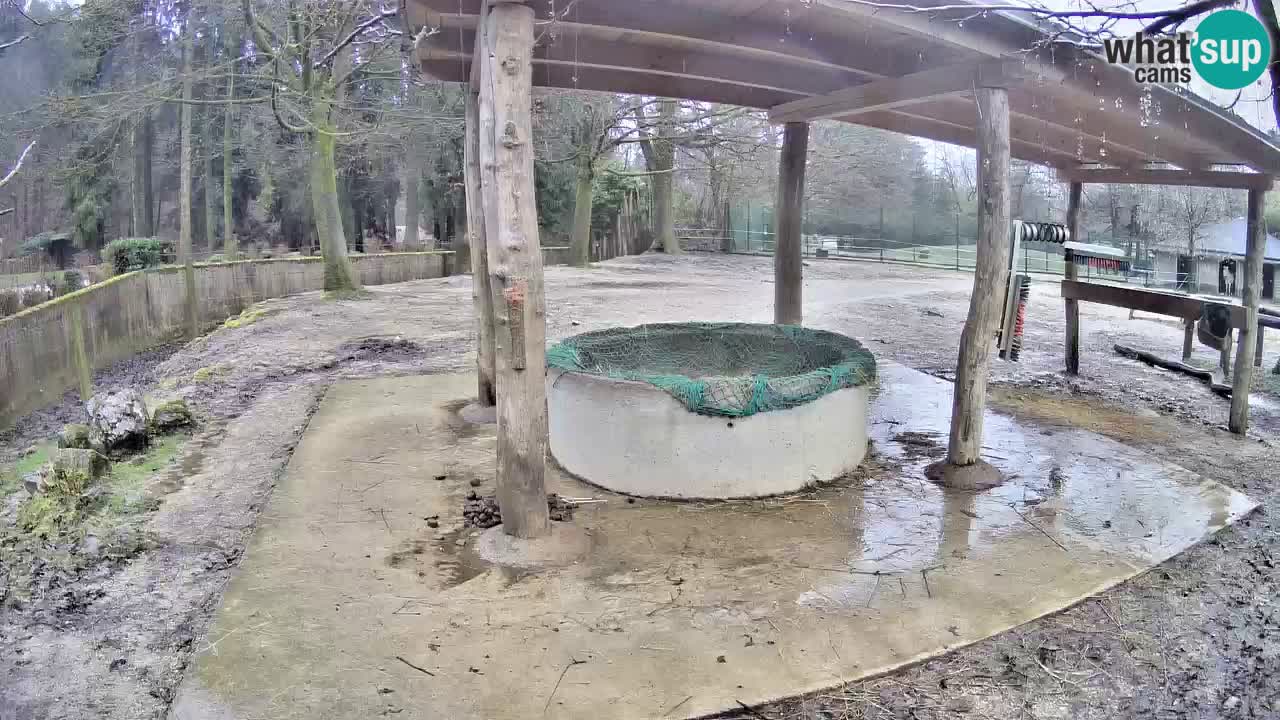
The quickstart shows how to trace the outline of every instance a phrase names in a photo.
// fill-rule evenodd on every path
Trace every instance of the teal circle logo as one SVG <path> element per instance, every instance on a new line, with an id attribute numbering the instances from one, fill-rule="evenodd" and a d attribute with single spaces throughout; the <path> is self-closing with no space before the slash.
<path id="1" fill-rule="evenodd" d="M 1198 26 L 1192 54 L 1192 62 L 1199 75 L 1209 84 L 1220 89 L 1237 90 L 1252 84 L 1265 72 L 1272 56 L 1272 49 L 1269 37 L 1261 22 L 1249 13 L 1238 10 L 1228 9 L 1209 14 Z"/>

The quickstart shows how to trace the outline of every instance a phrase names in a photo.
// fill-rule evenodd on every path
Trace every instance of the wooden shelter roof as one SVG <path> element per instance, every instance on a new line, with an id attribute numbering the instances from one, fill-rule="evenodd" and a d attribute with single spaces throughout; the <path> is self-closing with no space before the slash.
<path id="1" fill-rule="evenodd" d="M 1104 182 L 1140 182 L 1154 164 L 1168 181 L 1175 166 L 1183 184 L 1253 187 L 1264 181 L 1250 173 L 1280 174 L 1280 147 L 1243 120 L 1180 88 L 1136 85 L 1130 72 L 1062 39 L 1061 32 L 1020 13 L 971 11 L 907 12 L 841 0 L 529 0 L 537 16 L 533 77 L 535 86 L 627 93 L 715 102 L 769 110 L 773 121 L 831 118 L 970 147 L 975 143 L 976 112 L 972 89 L 981 79 L 1009 86 L 1012 156 L 1057 168 L 1065 178 Z M 417 44 L 417 56 L 428 77 L 461 83 L 469 78 L 475 32 L 483 0 L 407 0 L 406 19 L 410 29 L 432 28 Z M 957 0 L 912 0 L 914 6 L 957 5 Z"/>

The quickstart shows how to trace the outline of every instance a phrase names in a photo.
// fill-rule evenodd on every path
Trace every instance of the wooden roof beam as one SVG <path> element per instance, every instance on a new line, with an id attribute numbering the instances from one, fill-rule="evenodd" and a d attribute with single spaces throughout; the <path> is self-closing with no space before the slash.
<path id="1" fill-rule="evenodd" d="M 1092 98 L 1086 107 L 1073 102 L 1061 102 L 1047 91 L 1040 95 L 1033 84 L 1018 88 L 1010 88 L 1010 103 L 1015 113 L 1068 131 L 1082 134 L 1088 141 L 1109 147 L 1118 146 L 1131 149 L 1145 155 L 1149 162 L 1158 161 L 1167 162 L 1188 169 L 1204 168 L 1209 165 L 1206 155 L 1208 151 L 1199 152 L 1161 138 L 1163 126 L 1135 127 L 1122 123 L 1106 123 L 1100 128 L 1095 120 L 1099 111 L 1096 98 Z"/>
<path id="2" fill-rule="evenodd" d="M 1059 154 L 1071 155 L 1077 164 L 1093 163 L 1115 165 L 1124 167 L 1139 166 L 1161 161 L 1139 150 L 1119 145 L 1110 141 L 1104 142 L 1098 138 L 1077 130 L 1047 123 L 1040 119 L 1015 112 L 1010 112 L 1010 132 L 1015 141 L 1041 145 Z M 971 117 L 975 119 L 976 107 L 972 98 L 953 100 L 948 98 L 915 105 L 902 110 L 918 116 L 936 118 L 958 125 L 966 125 Z M 847 118 L 852 122 L 857 122 L 855 118 Z"/>
<path id="3" fill-rule="evenodd" d="M 960 28 L 949 18 L 934 18 L 925 13 L 898 12 L 837 0 L 815 0 L 817 5 L 829 11 L 854 15 L 876 24 L 912 34 L 929 41 L 995 58 L 1036 46 L 1035 30 L 996 13 L 986 17 L 970 18 L 964 28 Z M 1242 161 L 1280 169 L 1280 151 L 1259 133 L 1201 100 L 1161 87 L 1151 88 L 1153 101 L 1165 105 L 1164 120 L 1175 118 L 1175 106 L 1193 107 L 1203 112 L 1187 112 L 1183 118 L 1189 127 L 1179 127 L 1176 121 L 1164 123 L 1160 128 L 1165 143 L 1195 144 L 1202 139 Z M 1056 91 L 1070 96 L 1084 108 L 1097 101 L 1098 92 L 1114 93 L 1132 108 L 1139 108 L 1141 90 L 1126 69 L 1110 66 L 1104 60 L 1079 50 L 1061 46 L 1054 50 L 1058 53 L 1079 53 L 1072 68 L 1053 67 L 1037 60 L 1027 60 L 1034 70 L 1059 86 Z M 1004 25 L 997 33 L 995 26 Z"/>
<path id="4" fill-rule="evenodd" d="M 766 108 L 776 104 L 780 98 L 804 96 L 800 93 L 785 95 L 778 91 L 734 84 L 730 82 L 638 72 L 620 72 L 616 69 L 534 60 L 533 82 L 536 87 L 667 97 L 740 106 L 750 108 Z M 468 82 L 471 56 L 457 51 L 433 50 L 420 63 L 420 68 L 428 76 L 442 82 Z"/>
<path id="5" fill-rule="evenodd" d="M 971 92 L 977 86 L 993 86 L 1004 87 L 1025 81 L 1026 76 L 1019 61 L 995 61 L 969 65 L 952 66 L 928 70 L 900 77 L 885 78 L 814 97 L 789 102 L 769 109 L 769 120 L 775 123 L 810 121 L 840 117 L 851 122 L 854 115 L 897 108 L 948 96 L 953 96 Z"/>
<path id="6" fill-rule="evenodd" d="M 922 138 L 973 148 L 977 141 L 976 131 L 971 127 L 933 118 L 916 116 L 906 112 L 889 110 L 871 112 L 856 116 L 852 121 L 859 124 Z M 1080 165 L 1073 153 L 1012 137 L 1011 150 L 1014 158 L 1060 169 L 1070 168 Z"/>
<path id="7" fill-rule="evenodd" d="M 567 38 L 590 35 L 610 40 L 621 38 L 656 46 L 687 47 L 749 59 L 765 60 L 792 68 L 815 67 L 859 73 L 869 78 L 902 75 L 924 69 L 937 62 L 919 52 L 892 47 L 884 43 L 868 47 L 866 37 L 859 43 L 852 42 L 850 33 L 831 28 L 789 32 L 785 22 L 753 19 L 727 23 L 724 17 L 698 8 L 695 3 L 639 0 L 617 3 L 582 0 L 555 22 L 555 35 Z M 432 18 L 444 27 L 474 29 L 479 0 L 463 0 L 461 14 L 457 0 L 411 0 L 410 5 L 428 6 L 433 12 Z M 551 26 L 539 25 L 539 34 L 548 32 Z"/>
<path id="8" fill-rule="evenodd" d="M 1075 168 L 1059 170 L 1058 175 L 1060 181 L 1103 184 L 1135 184 L 1192 186 L 1269 191 L 1275 183 L 1272 175 L 1248 172 L 1203 170 L 1192 171 L 1164 168 Z"/>
<path id="9" fill-rule="evenodd" d="M 650 45 L 624 37 L 613 41 L 593 36 L 577 36 L 560 34 L 555 40 L 546 39 L 534 47 L 534 64 L 549 64 L 606 69 L 621 73 L 642 73 L 712 81 L 776 91 L 782 99 L 825 92 L 864 79 L 859 73 L 831 68 L 810 67 L 803 70 L 771 63 L 734 58 L 693 48 L 678 48 Z M 439 41 L 430 45 L 420 57 L 429 59 L 470 54 L 475 43 L 475 31 L 463 29 L 442 31 Z"/>

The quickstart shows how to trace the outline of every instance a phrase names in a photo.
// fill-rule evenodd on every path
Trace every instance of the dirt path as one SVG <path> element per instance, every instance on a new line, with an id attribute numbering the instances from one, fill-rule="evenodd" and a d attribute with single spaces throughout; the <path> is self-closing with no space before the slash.
<path id="1" fill-rule="evenodd" d="M 1280 457 L 1270 442 L 1280 424 L 1280 403 L 1254 409 L 1254 440 L 1239 440 L 1221 431 L 1228 405 L 1192 381 L 1117 358 L 1110 347 L 1117 341 L 1174 356 L 1181 347 L 1182 329 L 1166 320 L 1128 319 L 1125 310 L 1083 305 L 1082 377 L 1068 381 L 1061 376 L 1063 313 L 1055 284 L 1035 283 L 1021 364 L 995 362 L 993 401 L 1008 411 L 1079 424 L 1153 452 L 1263 500 L 1269 511 L 1129 585 L 1061 614 L 894 676 L 740 715 L 745 718 L 953 718 L 958 711 L 989 718 L 1274 717 L 1280 710 L 1272 505 L 1280 500 L 1273 488 Z M 202 434 L 187 449 L 178 481 L 157 486 L 164 499 L 144 521 L 151 543 L 127 562 L 68 575 L 41 597 L 0 607 L 0 718 L 161 718 L 193 648 L 207 642 L 205 627 L 264 500 L 323 389 L 336 378 L 464 370 L 473 364 L 469 278 L 455 277 L 374 288 L 368 300 L 331 302 L 310 294 L 266 302 L 266 316 L 241 328 L 224 329 L 113 377 L 189 399 L 204 419 Z M 547 268 L 548 335 L 552 340 L 585 330 L 655 321 L 704 320 L 770 321 L 772 313 L 772 265 L 768 258 L 695 255 L 684 259 L 650 256 L 612 261 L 590 270 Z M 945 377 L 953 368 L 972 275 L 909 266 L 812 261 L 806 266 L 806 323 L 860 337 L 877 354 Z M 0 453 L 12 454 L 78 412 L 73 401 L 0 441 Z M 1280 336 L 1267 345 L 1268 366 L 1280 351 Z M 1175 446 L 1150 444 L 1169 434 L 1183 439 Z"/>

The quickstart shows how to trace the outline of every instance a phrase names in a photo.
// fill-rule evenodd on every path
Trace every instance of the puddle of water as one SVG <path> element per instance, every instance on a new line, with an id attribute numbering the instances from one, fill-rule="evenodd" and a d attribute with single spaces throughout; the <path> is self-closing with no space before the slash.
<path id="1" fill-rule="evenodd" d="M 1080 564 L 1158 561 L 1227 521 L 1248 500 L 1091 433 L 1060 427 L 1047 436 L 1039 426 L 995 414 L 987 416 L 984 455 L 1008 476 L 1006 484 L 980 494 L 937 487 L 925 478 L 924 469 L 938 448 L 946 448 L 950 393 L 911 386 L 911 382 L 939 383 L 917 373 L 900 379 L 888 368 L 882 384 L 893 389 L 877 398 L 868 430 L 877 453 L 862 482 L 826 487 L 797 496 L 721 503 L 627 505 L 611 503 L 585 518 L 600 539 L 588 578 L 603 589 L 617 584 L 667 587 L 672 576 L 693 577 L 707 573 L 750 579 L 766 564 L 810 571 L 812 588 L 801 588 L 789 599 L 822 607 L 869 607 L 875 593 L 898 592 L 903 598 L 940 591 L 926 586 L 928 573 L 975 562 L 994 562 L 1011 567 L 1031 567 L 1060 560 L 1041 555 L 1063 553 Z"/>
<path id="2" fill-rule="evenodd" d="M 493 564 L 483 559 L 476 553 L 474 542 L 476 534 L 472 529 L 462 528 L 445 534 L 434 542 L 439 557 L 435 562 L 435 567 L 443 576 L 444 588 L 453 588 L 469 581 L 491 570 L 498 572 L 508 587 L 530 574 L 529 571 Z M 457 544 L 460 539 L 465 541 L 462 545 Z"/>

